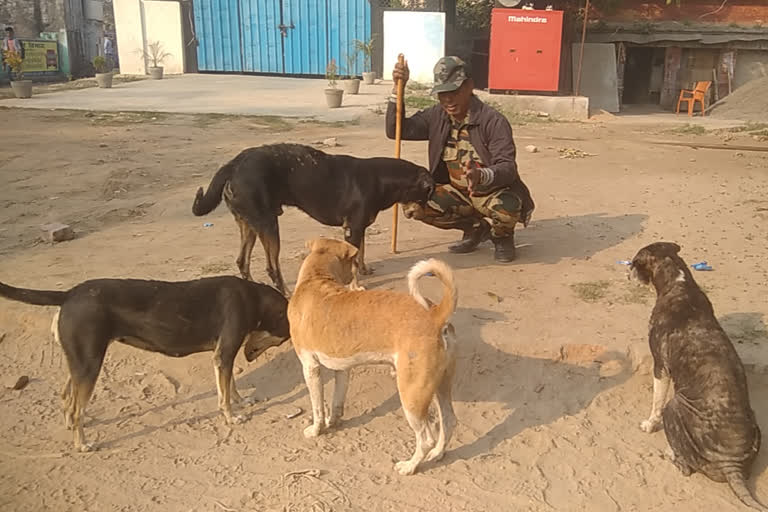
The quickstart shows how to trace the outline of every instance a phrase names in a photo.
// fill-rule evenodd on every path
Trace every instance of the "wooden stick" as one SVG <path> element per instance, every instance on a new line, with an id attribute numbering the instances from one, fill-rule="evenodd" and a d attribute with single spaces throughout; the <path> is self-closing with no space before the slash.
<path id="1" fill-rule="evenodd" d="M 395 142 L 395 158 L 399 159 L 401 155 L 402 118 L 404 105 L 403 106 L 404 87 L 404 83 L 401 78 L 397 84 L 397 102 Z M 392 233 L 391 246 L 391 253 L 397 254 L 397 240 L 399 213 L 397 202 L 393 207 Z M 405 59 L 402 53 L 398 55 L 398 63 L 404 66 Z"/>
<path id="2" fill-rule="evenodd" d="M 579 60 L 574 93 L 575 96 L 578 96 L 580 92 L 581 81 L 583 68 L 584 48 L 585 46 L 586 32 L 588 21 L 588 14 L 590 6 L 590 0 L 586 0 L 584 11 L 584 15 L 580 48 L 579 56 Z"/>

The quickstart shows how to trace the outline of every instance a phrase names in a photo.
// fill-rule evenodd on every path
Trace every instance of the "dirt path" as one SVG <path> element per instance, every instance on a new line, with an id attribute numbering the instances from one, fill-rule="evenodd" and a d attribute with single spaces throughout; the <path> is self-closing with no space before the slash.
<path id="1" fill-rule="evenodd" d="M 57 394 L 65 378 L 65 363 L 49 332 L 53 310 L 5 302 L 0 307 L 0 373 L 6 381 L 25 373 L 32 381 L 23 391 L 0 390 L 0 510 L 27 511 L 247 511 L 566 510 L 570 511 L 741 510 L 727 488 L 697 475 L 685 479 L 662 455 L 666 445 L 663 433 L 644 434 L 637 429 L 651 402 L 644 337 L 653 296 L 628 282 L 618 260 L 629 259 L 641 245 L 660 239 L 679 241 L 688 263 L 706 259 L 716 270 L 696 274 L 748 367 L 753 407 L 764 430 L 768 427 L 768 319 L 768 269 L 768 159 L 767 154 L 656 146 L 641 142 L 653 138 L 723 142 L 723 134 L 695 135 L 606 123 L 536 123 L 516 128 L 520 168 L 538 203 L 532 225 L 518 234 L 519 262 L 506 266 L 494 265 L 489 244 L 473 255 L 453 256 L 445 248 L 457 235 L 402 219 L 399 255 L 389 255 L 389 212 L 384 213 L 369 234 L 367 252 L 376 272 L 365 285 L 404 290 L 404 274 L 413 262 L 436 255 L 454 266 L 461 295 L 455 324 L 462 346 L 454 390 L 459 427 L 444 460 L 409 478 L 398 477 L 391 466 L 414 446 L 388 368 L 360 368 L 352 374 L 344 426 L 316 440 L 304 440 L 301 430 L 308 417 L 286 418 L 309 403 L 296 358 L 289 344 L 270 351 L 254 365 L 237 360 L 239 388 L 261 400 L 247 409 L 248 422 L 228 427 L 216 410 L 215 388 L 209 353 L 176 360 L 120 346 L 111 347 L 87 415 L 86 432 L 100 449 L 90 454 L 71 453 L 71 434 L 64 429 Z M 112 276 L 181 279 L 235 272 L 237 228 L 224 206 L 203 219 L 190 215 L 193 194 L 222 163 L 246 146 L 285 140 L 308 143 L 336 136 L 342 146 L 329 151 L 366 155 L 391 155 L 393 144 L 382 136 L 381 118 L 364 119 L 359 125 L 295 124 L 276 119 L 205 116 L 127 115 L 0 110 L 6 129 L 0 149 L 0 280 L 24 286 L 63 289 L 87 278 Z M 339 234 L 290 209 L 281 218 L 283 271 L 292 287 L 307 237 Z M 52 246 L 38 242 L 40 224 L 53 220 L 73 224 L 78 239 Z M 758 459 L 751 484 L 764 502 L 768 502 L 767 450 Z M 425 163 L 425 144 L 405 142 L 402 156 Z M 262 253 L 254 251 L 254 278 L 265 279 Z M 732 142 L 756 143 L 748 134 L 734 133 Z M 527 144 L 538 145 L 538 154 L 522 150 Z"/>

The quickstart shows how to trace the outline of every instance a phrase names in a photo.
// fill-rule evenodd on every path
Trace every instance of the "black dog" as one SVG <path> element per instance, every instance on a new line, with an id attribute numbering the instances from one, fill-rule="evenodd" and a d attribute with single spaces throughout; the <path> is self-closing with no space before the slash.
<path id="1" fill-rule="evenodd" d="M 711 302 L 697 285 L 684 261 L 677 255 L 680 249 L 675 243 L 653 243 L 640 250 L 631 262 L 632 275 L 645 284 L 652 283 L 657 293 L 657 300 L 650 319 L 649 341 L 654 363 L 653 399 L 650 417 L 641 424 L 641 429 L 649 433 L 659 427 L 662 419 L 667 439 L 672 451 L 675 465 L 687 476 L 697 471 L 718 482 L 728 482 L 735 495 L 746 505 L 761 510 L 765 510 L 751 495 L 745 483 L 760 447 L 761 433 L 750 405 L 744 367 L 730 340 L 716 319 Z M 671 380 L 674 385 L 674 396 L 664 405 Z"/>
<path id="2" fill-rule="evenodd" d="M 51 329 L 66 354 L 70 375 L 62 391 L 63 409 L 66 425 L 74 429 L 74 445 L 77 450 L 87 451 L 92 448 L 85 440 L 81 419 L 99 374 L 107 348 L 111 341 L 118 341 L 134 347 L 175 357 L 181 357 L 204 351 L 214 351 L 214 366 L 220 409 L 228 422 L 239 422 L 243 418 L 232 415 L 230 400 L 242 401 L 235 386 L 232 370 L 236 354 L 245 341 L 245 356 L 250 362 L 270 346 L 278 346 L 290 336 L 287 314 L 287 299 L 276 290 L 266 285 L 249 282 L 233 276 L 223 276 L 181 282 L 123 279 L 100 279 L 86 281 L 67 291 L 42 291 L 16 288 L 0 283 L 0 296 L 29 304 L 60 307 L 54 318 Z"/>
<path id="3" fill-rule="evenodd" d="M 240 229 L 241 243 L 237 264 L 244 279 L 252 280 L 250 272 L 250 258 L 257 236 L 261 239 L 267 259 L 267 272 L 276 287 L 285 293 L 286 289 L 279 263 L 280 246 L 278 216 L 283 213 L 282 205 L 296 206 L 322 224 L 345 227 L 345 239 L 359 249 L 359 269 L 364 273 L 368 273 L 364 263 L 364 230 L 374 222 L 379 212 L 392 207 L 395 203 L 426 202 L 434 190 L 435 182 L 426 169 L 404 160 L 389 158 L 360 158 L 344 155 L 331 155 L 307 146 L 292 144 L 277 144 L 245 149 L 215 174 L 205 195 L 201 187 L 197 191 L 192 210 L 198 217 L 214 210 L 224 198 Z"/>

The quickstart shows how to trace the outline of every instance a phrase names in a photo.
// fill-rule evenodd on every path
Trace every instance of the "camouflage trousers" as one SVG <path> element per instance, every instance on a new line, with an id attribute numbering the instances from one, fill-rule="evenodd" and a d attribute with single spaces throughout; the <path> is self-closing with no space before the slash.
<path id="1" fill-rule="evenodd" d="M 403 206 L 404 215 L 408 218 L 412 218 L 442 229 L 459 229 L 466 231 L 476 227 L 487 218 L 491 220 L 491 235 L 495 238 L 503 238 L 513 234 L 516 223 L 520 221 L 522 202 L 520 198 L 509 189 L 502 189 L 483 196 L 471 196 L 449 184 L 437 186 L 434 193 L 424 206 L 414 203 L 410 203 Z"/>

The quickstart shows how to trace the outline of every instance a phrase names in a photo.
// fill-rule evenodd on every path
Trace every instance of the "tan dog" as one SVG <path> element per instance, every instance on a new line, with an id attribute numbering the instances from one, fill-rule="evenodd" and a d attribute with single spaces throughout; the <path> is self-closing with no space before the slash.
<path id="1" fill-rule="evenodd" d="M 451 390 L 455 364 L 455 337 L 452 325 L 447 322 L 456 309 L 457 294 L 451 269 L 444 263 L 433 259 L 422 261 L 413 266 L 408 275 L 410 295 L 387 290 L 354 291 L 343 285 L 353 278 L 357 249 L 347 242 L 321 238 L 307 242 L 310 253 L 301 266 L 295 290 L 287 308 L 294 348 L 303 366 L 303 371 L 312 404 L 313 424 L 304 430 L 305 437 L 316 437 L 325 428 L 337 424 L 342 415 L 350 368 L 361 364 L 391 364 L 395 367 L 398 390 L 406 417 L 416 436 L 416 447 L 411 459 L 397 463 L 395 469 L 402 475 L 411 475 L 422 461 L 438 460 L 442 457 L 456 422 L 452 405 Z M 417 279 L 430 273 L 438 277 L 443 284 L 444 294 L 440 304 L 432 305 L 417 290 Z M 326 421 L 321 373 L 322 366 L 334 371 L 335 382 L 330 415 Z M 438 413 L 437 433 L 429 423 L 428 409 L 434 402 Z"/>

